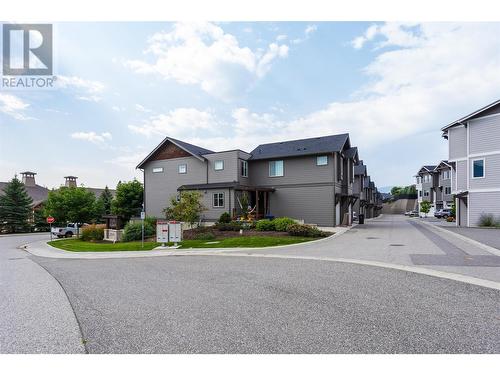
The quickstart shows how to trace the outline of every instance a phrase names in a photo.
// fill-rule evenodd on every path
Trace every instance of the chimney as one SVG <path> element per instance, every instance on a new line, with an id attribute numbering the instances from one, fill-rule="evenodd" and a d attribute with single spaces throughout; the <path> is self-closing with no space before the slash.
<path id="1" fill-rule="evenodd" d="M 25 186 L 35 186 L 35 177 L 36 173 L 27 171 L 26 172 L 22 172 L 20 173 L 22 176 L 22 181 Z"/>
<path id="2" fill-rule="evenodd" d="M 77 182 L 76 184 L 77 177 L 75 176 L 65 176 L 65 186 L 68 187 L 77 187 Z"/>

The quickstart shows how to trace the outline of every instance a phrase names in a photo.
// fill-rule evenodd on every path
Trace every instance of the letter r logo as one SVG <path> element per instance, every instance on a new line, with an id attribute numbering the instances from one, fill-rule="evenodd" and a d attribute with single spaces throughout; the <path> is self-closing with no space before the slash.
<path id="1" fill-rule="evenodd" d="M 52 24 L 3 24 L 3 75 L 52 75 L 53 69 L 53 59 L 52 28 Z"/>

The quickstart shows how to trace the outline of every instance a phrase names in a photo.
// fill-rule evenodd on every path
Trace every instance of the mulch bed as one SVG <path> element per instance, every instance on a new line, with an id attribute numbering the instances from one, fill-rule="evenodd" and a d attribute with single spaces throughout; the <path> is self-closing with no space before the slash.
<path id="1" fill-rule="evenodd" d="M 286 237 L 290 235 L 286 232 L 268 231 L 259 231 L 248 229 L 244 229 L 242 234 L 239 233 L 239 231 L 222 231 L 206 227 L 201 228 L 190 229 L 183 231 L 183 238 L 187 240 L 194 239 L 198 234 L 203 233 L 211 233 L 218 239 L 238 237 L 245 236 L 255 236 L 278 237 Z"/>

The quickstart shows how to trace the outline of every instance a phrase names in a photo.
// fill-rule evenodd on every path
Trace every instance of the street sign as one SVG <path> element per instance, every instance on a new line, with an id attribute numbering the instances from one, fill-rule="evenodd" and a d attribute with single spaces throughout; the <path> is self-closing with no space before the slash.
<path id="1" fill-rule="evenodd" d="M 145 212 L 143 211 L 141 211 L 141 215 L 140 216 L 141 220 L 144 220 L 146 215 L 145 216 Z"/>
<path id="2" fill-rule="evenodd" d="M 53 222 L 55 221 L 54 217 L 49 216 L 49 217 L 46 218 L 46 222 L 49 224 L 55 223 Z"/>

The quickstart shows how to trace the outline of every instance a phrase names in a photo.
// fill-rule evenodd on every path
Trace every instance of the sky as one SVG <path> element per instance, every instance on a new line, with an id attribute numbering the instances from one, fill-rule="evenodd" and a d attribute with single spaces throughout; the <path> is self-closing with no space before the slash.
<path id="1" fill-rule="evenodd" d="M 77 175 L 79 184 L 93 187 L 116 186 L 117 182 L 143 177 L 136 166 L 166 135 L 216 151 L 239 148 L 251 152 L 258 144 L 348 132 L 378 187 L 412 184 L 420 165 L 437 163 L 447 157 L 447 141 L 441 137 L 440 127 L 500 98 L 500 23 L 424 23 L 344 22 L 146 23 L 54 23 L 54 54 L 57 85 L 53 90 L 0 90 L 0 181 L 8 181 L 17 173 L 27 170 L 37 172 L 37 183 L 49 187 L 61 186 L 66 175 Z"/>

